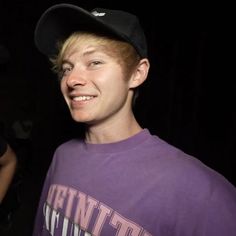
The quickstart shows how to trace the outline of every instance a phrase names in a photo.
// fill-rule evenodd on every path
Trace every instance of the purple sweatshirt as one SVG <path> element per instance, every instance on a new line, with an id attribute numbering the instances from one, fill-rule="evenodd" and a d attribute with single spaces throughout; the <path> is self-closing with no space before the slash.
<path id="1" fill-rule="evenodd" d="M 79 140 L 71 140 L 59 146 L 55 152 L 54 157 L 47 174 L 45 181 L 37 214 L 35 221 L 34 236 L 50 235 L 55 236 L 88 236 L 92 235 L 115 236 L 226 236 L 236 236 L 236 188 L 226 180 L 223 176 L 211 169 L 195 158 L 170 145 L 156 136 L 150 134 L 148 130 L 144 130 L 128 139 L 119 142 L 107 144 L 87 144 Z"/>

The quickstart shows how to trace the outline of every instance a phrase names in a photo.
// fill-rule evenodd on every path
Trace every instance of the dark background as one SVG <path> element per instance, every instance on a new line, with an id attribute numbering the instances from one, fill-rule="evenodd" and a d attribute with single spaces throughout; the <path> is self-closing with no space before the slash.
<path id="1" fill-rule="evenodd" d="M 236 163 L 235 137 L 236 125 L 235 73 L 233 61 L 235 61 L 233 52 L 234 42 L 232 28 L 229 27 L 229 21 L 225 22 L 227 14 L 221 7 L 216 10 L 197 5 L 189 6 L 164 6 L 160 3 L 138 2 L 134 3 L 107 1 L 91 1 L 66 1 L 70 3 L 74 3 L 89 10 L 95 7 L 103 7 L 129 11 L 139 16 L 147 37 L 149 48 L 149 57 L 151 64 L 149 78 L 142 87 L 135 112 L 142 126 L 150 129 L 151 133 L 155 134 L 163 139 L 197 158 L 226 177 L 230 182 L 236 186 L 236 177 L 235 173 Z M 20 178 L 20 184 L 17 188 L 20 199 L 10 227 L 6 230 L 6 235 L 31 235 L 32 223 L 43 180 L 55 149 L 58 145 L 76 134 L 77 128 L 71 119 L 60 93 L 55 75 L 50 70 L 50 65 L 46 57 L 40 54 L 34 46 L 33 35 L 36 23 L 43 11 L 51 5 L 65 1 L 50 1 L 45 2 L 39 1 L 31 1 L 0 2 L 0 45 L 4 46 L 9 52 L 8 60 L 0 64 L 0 119 L 3 132 L 18 154 L 20 167 L 16 179 Z M 29 142 L 23 147 L 17 141 L 12 133 L 11 127 L 14 121 L 20 119 L 22 113 L 34 123 Z"/>

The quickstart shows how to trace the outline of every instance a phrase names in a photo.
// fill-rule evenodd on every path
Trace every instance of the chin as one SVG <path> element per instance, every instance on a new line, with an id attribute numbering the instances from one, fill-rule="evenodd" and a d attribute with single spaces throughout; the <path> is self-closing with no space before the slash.
<path id="1" fill-rule="evenodd" d="M 89 123 L 90 121 L 89 117 L 86 115 L 78 114 L 80 115 L 71 113 L 71 116 L 74 121 L 80 123 Z"/>

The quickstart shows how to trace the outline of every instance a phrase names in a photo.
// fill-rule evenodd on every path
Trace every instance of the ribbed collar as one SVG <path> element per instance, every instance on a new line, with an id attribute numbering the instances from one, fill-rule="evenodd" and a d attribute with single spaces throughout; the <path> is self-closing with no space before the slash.
<path id="1" fill-rule="evenodd" d="M 99 144 L 83 143 L 85 150 L 89 152 L 104 153 L 113 153 L 122 152 L 127 150 L 132 149 L 136 147 L 147 140 L 147 139 L 151 137 L 151 135 L 148 129 L 143 129 L 143 130 L 129 138 L 124 140 L 112 143 L 103 144 Z"/>

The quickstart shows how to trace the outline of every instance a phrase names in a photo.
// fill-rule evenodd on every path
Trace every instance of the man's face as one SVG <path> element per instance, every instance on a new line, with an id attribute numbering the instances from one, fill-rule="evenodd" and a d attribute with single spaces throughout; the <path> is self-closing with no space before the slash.
<path id="1" fill-rule="evenodd" d="M 106 122 L 113 122 L 119 119 L 124 119 L 131 109 L 131 95 L 132 93 L 129 87 L 129 78 L 124 78 L 124 74 L 120 65 L 115 58 L 110 55 L 104 47 L 91 40 L 85 40 L 81 41 L 78 39 L 67 51 L 63 59 L 62 68 L 61 90 L 70 111 L 73 119 L 78 122 L 82 122 L 90 125 L 94 125 Z"/>

